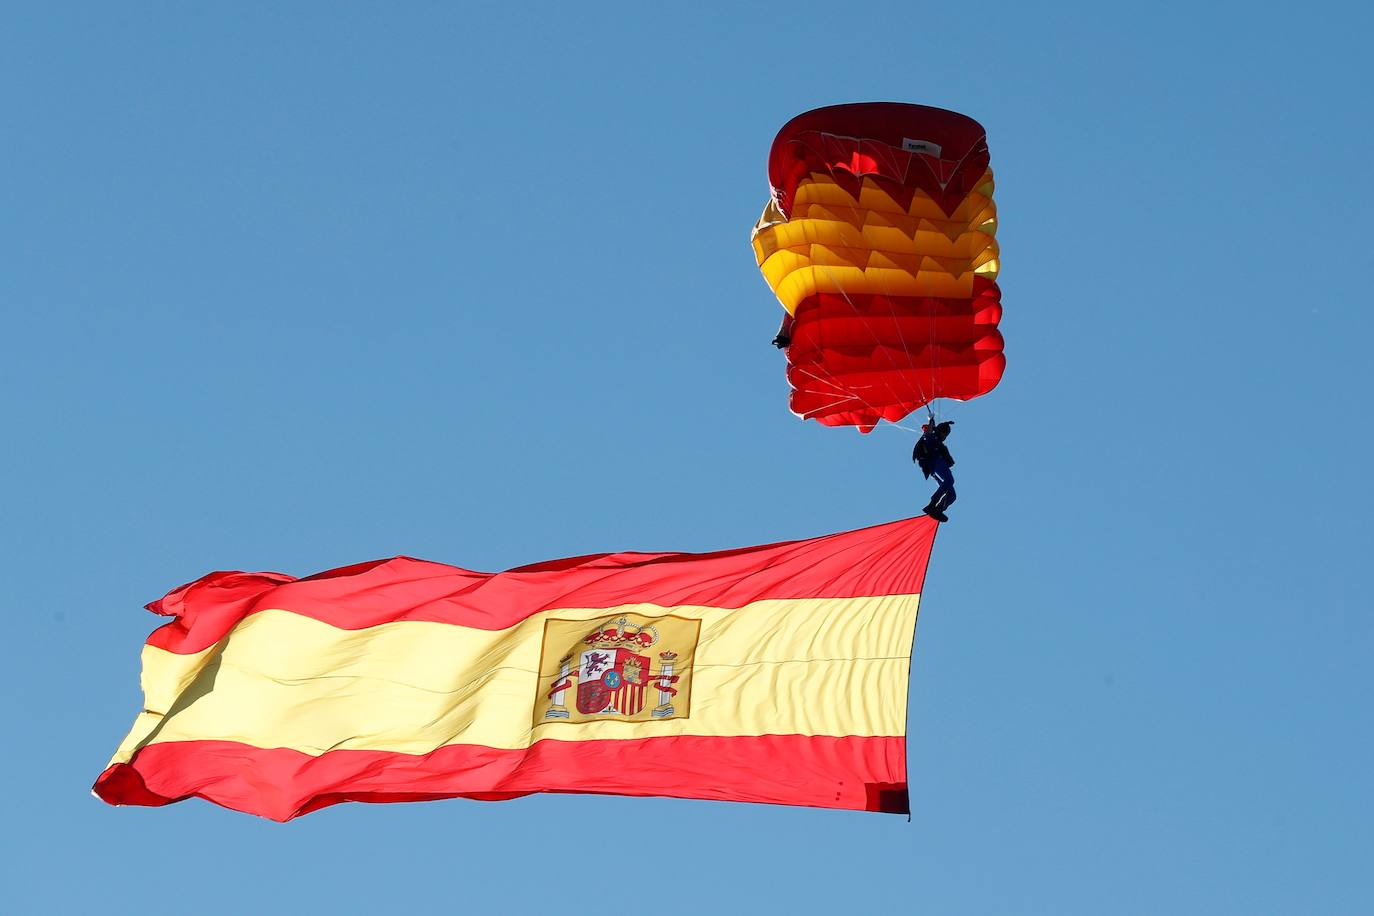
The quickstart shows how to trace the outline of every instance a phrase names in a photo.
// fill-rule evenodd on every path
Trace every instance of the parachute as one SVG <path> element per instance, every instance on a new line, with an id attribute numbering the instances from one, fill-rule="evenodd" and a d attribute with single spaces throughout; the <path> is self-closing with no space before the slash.
<path id="1" fill-rule="evenodd" d="M 1003 338 L 997 328 L 1001 317 L 993 179 L 984 129 L 970 117 L 938 108 L 902 103 L 861 103 L 820 108 L 795 117 L 775 136 L 768 161 L 772 197 L 753 231 L 752 244 L 761 272 L 788 314 L 779 337 L 791 339 L 786 348 L 792 412 L 830 426 L 854 426 L 867 433 L 882 419 L 894 423 L 938 398 L 969 399 L 992 391 L 1004 372 Z"/>

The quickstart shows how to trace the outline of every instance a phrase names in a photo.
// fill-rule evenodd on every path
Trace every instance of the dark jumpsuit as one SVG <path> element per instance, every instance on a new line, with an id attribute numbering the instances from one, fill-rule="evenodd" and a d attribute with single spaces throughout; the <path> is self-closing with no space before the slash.
<path id="1" fill-rule="evenodd" d="M 951 431 L 951 423 L 947 421 L 935 425 L 926 430 L 918 440 L 913 451 L 913 461 L 918 463 L 926 479 L 934 477 L 938 485 L 926 509 L 942 511 L 956 500 L 952 467 L 955 462 L 944 442 Z"/>

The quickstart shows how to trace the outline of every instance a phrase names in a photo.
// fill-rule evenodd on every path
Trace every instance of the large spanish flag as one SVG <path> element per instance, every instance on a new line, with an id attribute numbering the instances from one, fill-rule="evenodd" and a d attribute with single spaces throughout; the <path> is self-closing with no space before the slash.
<path id="1" fill-rule="evenodd" d="M 552 561 L 491 574 L 403 557 L 347 567 L 300 579 L 277 573 L 216 572 L 174 590 L 148 609 L 175 619 L 151 633 L 143 652 L 144 709 L 93 789 L 111 804 L 161 805 L 193 796 L 280 821 L 341 801 L 391 802 L 456 797 L 492 800 L 539 792 L 672 796 L 907 813 L 905 723 L 908 671 L 918 603 L 937 524 L 923 517 L 818 538 L 710 553 L 610 553 Z"/>

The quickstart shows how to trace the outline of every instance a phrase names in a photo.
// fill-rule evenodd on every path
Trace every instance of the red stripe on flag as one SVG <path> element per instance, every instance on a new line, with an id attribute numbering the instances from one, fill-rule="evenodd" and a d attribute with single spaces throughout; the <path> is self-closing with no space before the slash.
<path id="1" fill-rule="evenodd" d="M 925 516 L 817 538 L 702 554 L 670 553 L 612 553 L 556 560 L 492 574 L 404 557 L 341 568 L 299 580 L 280 573 L 216 572 L 174 590 L 148 609 L 177 619 L 153 632 L 147 643 L 175 653 L 192 654 L 213 645 L 249 614 L 266 609 L 284 609 L 345 629 L 360 629 L 394 621 L 431 621 L 489 630 L 505 629 L 538 612 L 559 608 L 609 608 L 637 602 L 667 607 L 683 605 L 735 608 L 763 599 L 834 598 L 920 593 L 937 524 Z"/>
<path id="2" fill-rule="evenodd" d="M 281 821 L 343 801 L 394 802 L 460 797 L 494 801 L 539 792 L 679 797 L 907 813 L 904 737 L 770 735 L 734 737 L 669 736 L 643 739 L 570 742 L 546 739 L 520 751 L 472 745 L 449 745 L 423 755 L 340 749 L 315 757 L 288 748 L 263 749 L 228 741 L 167 742 L 144 747 L 129 764 L 113 764 L 97 781 L 93 791 L 110 804 L 156 806 L 196 796 L 233 809 Z"/>

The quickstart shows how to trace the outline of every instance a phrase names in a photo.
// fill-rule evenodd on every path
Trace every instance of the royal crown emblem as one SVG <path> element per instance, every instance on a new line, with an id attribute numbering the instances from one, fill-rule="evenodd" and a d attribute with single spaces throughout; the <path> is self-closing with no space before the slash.
<path id="1" fill-rule="evenodd" d="M 573 723 L 608 720 L 649 721 L 687 717 L 690 697 L 691 666 L 701 621 L 669 615 L 651 618 L 640 614 L 621 613 L 589 626 L 587 621 L 546 620 L 534 725 L 563 721 Z"/>

